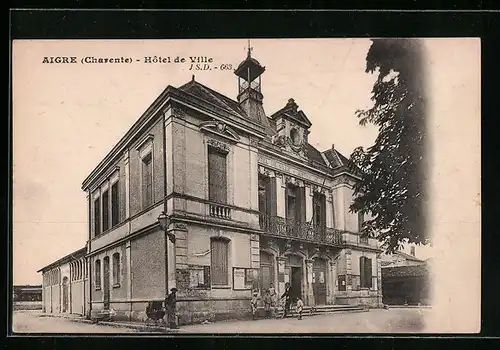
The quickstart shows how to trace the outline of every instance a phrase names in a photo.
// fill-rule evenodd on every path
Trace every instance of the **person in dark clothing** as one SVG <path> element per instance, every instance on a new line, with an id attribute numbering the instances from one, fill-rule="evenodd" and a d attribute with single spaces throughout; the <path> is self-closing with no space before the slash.
<path id="1" fill-rule="evenodd" d="M 286 282 L 288 283 L 285 283 L 285 290 L 280 299 L 286 298 L 285 299 L 285 305 L 284 309 L 283 318 L 285 318 L 288 313 L 289 313 L 291 304 L 291 290 L 290 283 Z"/>
<path id="2" fill-rule="evenodd" d="M 176 289 L 175 287 L 171 289 L 171 293 L 169 294 L 165 300 L 165 304 L 167 313 L 167 326 L 171 329 L 177 329 L 179 328 L 177 324 L 176 317 L 176 297 L 177 287 Z"/>

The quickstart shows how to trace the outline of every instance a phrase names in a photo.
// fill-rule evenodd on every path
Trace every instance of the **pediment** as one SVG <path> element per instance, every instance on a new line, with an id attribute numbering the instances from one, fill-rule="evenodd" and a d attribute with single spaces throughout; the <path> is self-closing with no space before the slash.
<path id="1" fill-rule="evenodd" d="M 294 99 L 289 99 L 289 100 L 285 107 L 275 113 L 270 118 L 275 121 L 280 117 L 288 120 L 295 124 L 299 124 L 302 128 L 309 129 L 312 124 L 306 115 L 303 111 L 298 109 L 298 105 L 295 103 Z"/>
<path id="2" fill-rule="evenodd" d="M 240 137 L 234 129 L 227 125 L 223 122 L 219 121 L 207 121 L 200 124 L 200 130 L 204 132 L 212 133 L 229 140 L 237 143 L 240 139 Z"/>
<path id="3" fill-rule="evenodd" d="M 307 117 L 303 111 L 298 111 L 294 113 L 286 112 L 284 114 L 287 118 L 303 126 L 307 129 L 312 125 L 312 124 Z"/>

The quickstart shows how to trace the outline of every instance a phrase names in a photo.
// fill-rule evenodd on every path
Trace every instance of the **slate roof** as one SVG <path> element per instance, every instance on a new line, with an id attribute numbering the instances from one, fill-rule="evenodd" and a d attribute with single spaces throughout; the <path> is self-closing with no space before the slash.
<path id="1" fill-rule="evenodd" d="M 315 147 L 308 143 L 307 146 L 307 155 L 309 159 L 319 163 L 325 166 L 327 166 L 322 156 L 321 157 L 321 152 L 315 148 Z"/>
<path id="2" fill-rule="evenodd" d="M 413 256 L 402 251 L 397 251 L 394 253 L 403 257 L 408 260 L 412 261 L 421 262 L 422 262 L 423 264 L 424 260 L 422 260 Z"/>
<path id="3" fill-rule="evenodd" d="M 343 155 L 338 151 L 335 149 L 330 149 L 323 152 L 323 153 L 327 159 L 330 164 L 331 167 L 334 168 L 341 166 L 346 166 L 349 164 L 349 160 Z"/>
<path id="4" fill-rule="evenodd" d="M 238 102 L 194 80 L 192 80 L 187 83 L 179 87 L 179 90 L 189 93 L 213 104 L 225 110 L 233 113 L 243 118 L 247 118 L 245 110 L 241 108 Z M 307 144 L 307 155 L 310 160 L 318 163 L 324 166 L 329 166 L 323 158 L 321 153 L 323 153 L 328 160 L 332 168 L 334 168 L 348 164 L 348 159 L 336 150 L 328 150 L 324 152 L 321 152 L 310 144 Z M 292 113 L 295 118 L 300 120 L 304 123 L 308 124 L 310 122 L 303 112 L 294 110 L 296 105 L 292 98 L 290 99 L 287 105 L 268 118 L 269 123 L 271 128 L 276 132 L 276 123 L 275 118 L 278 114 L 283 113 L 289 114 Z"/>
<path id="5" fill-rule="evenodd" d="M 238 102 L 192 79 L 191 81 L 178 88 L 185 92 L 192 94 L 213 104 L 221 108 L 237 114 L 242 117 L 247 118 L 246 113 L 240 106 Z"/>
<path id="6" fill-rule="evenodd" d="M 409 266 L 405 266 L 389 267 L 382 269 L 382 278 L 393 277 L 424 277 L 428 275 L 429 271 L 426 265 L 413 265 Z"/>

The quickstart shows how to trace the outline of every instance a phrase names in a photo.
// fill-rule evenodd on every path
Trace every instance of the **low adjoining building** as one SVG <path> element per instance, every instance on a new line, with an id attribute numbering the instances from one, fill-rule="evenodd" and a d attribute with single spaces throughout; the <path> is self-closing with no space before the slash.
<path id="1" fill-rule="evenodd" d="M 87 266 L 85 262 L 86 246 L 44 267 L 37 272 L 42 273 L 43 286 L 41 295 L 42 297 L 42 310 L 47 313 L 70 313 L 86 315 L 86 299 L 85 292 L 89 290 L 87 286 L 88 282 L 88 275 Z"/>

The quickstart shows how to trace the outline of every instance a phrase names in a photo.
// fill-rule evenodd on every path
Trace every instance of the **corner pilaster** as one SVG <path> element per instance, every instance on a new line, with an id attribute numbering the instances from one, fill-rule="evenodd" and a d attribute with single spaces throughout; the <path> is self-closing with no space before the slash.
<path id="1" fill-rule="evenodd" d="M 313 266 L 314 260 L 308 259 L 309 260 L 305 260 L 306 266 L 307 279 L 306 280 L 306 305 L 313 305 L 315 304 L 314 300 L 313 283 Z"/>
<path id="2" fill-rule="evenodd" d="M 352 253 L 350 249 L 346 249 L 345 253 L 346 259 L 346 289 L 348 293 L 352 292 L 352 272 L 351 255 Z"/>

